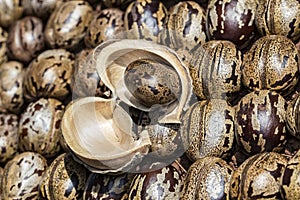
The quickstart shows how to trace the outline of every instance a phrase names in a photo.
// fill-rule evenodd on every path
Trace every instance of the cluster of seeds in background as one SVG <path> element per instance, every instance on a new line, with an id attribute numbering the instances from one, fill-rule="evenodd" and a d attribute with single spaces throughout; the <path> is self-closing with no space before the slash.
<path id="1" fill-rule="evenodd" d="M 9 0 L 0 2 L 0 199 L 87 199 L 239 199 L 279 199 L 300 200 L 300 84 L 299 80 L 300 60 L 300 2 L 296 0 L 196 0 L 192 1 L 140 0 Z M 130 140 L 130 145 L 141 142 L 139 147 L 132 147 L 131 154 L 115 159 L 109 157 L 108 149 L 89 147 L 90 158 L 85 157 L 84 148 L 74 148 L 75 138 L 84 146 L 88 140 L 97 147 L 97 139 L 92 134 L 78 135 L 77 129 L 89 131 L 89 127 L 76 127 L 75 123 L 63 115 L 72 116 L 71 107 L 80 101 L 83 109 L 77 111 L 79 122 L 88 119 L 92 123 L 98 121 L 92 118 L 110 118 L 119 125 L 118 133 L 126 132 L 128 126 L 134 137 L 118 135 L 120 140 Z M 122 39 L 153 41 L 158 49 L 146 54 L 138 54 L 148 45 L 122 50 Z M 99 73 L 97 56 L 103 55 L 102 49 L 109 50 L 111 44 L 121 49 L 111 56 L 106 51 L 110 73 Z M 111 78 L 117 65 L 122 67 L 124 79 L 117 83 Z M 62 124 L 68 122 L 77 131 L 65 139 Z M 129 92 L 112 102 L 120 92 L 117 87 L 122 81 Z M 106 115 L 107 105 L 117 108 L 108 112 L 120 114 L 119 118 Z M 180 113 L 177 121 L 161 120 Z M 86 113 L 84 109 L 92 111 L 97 110 L 98 114 Z M 130 94 L 128 101 L 117 104 Z M 121 63 L 128 58 L 131 62 Z M 160 110 L 152 110 L 156 105 Z M 161 52 L 158 57 L 154 51 Z M 97 134 L 97 129 L 90 132 Z"/>

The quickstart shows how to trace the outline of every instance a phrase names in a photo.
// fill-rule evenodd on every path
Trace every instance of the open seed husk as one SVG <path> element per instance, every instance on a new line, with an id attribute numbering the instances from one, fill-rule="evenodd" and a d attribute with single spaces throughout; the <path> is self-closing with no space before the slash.
<path id="1" fill-rule="evenodd" d="M 128 89 L 124 80 L 124 73 L 128 65 L 134 61 L 142 59 L 151 59 L 171 66 L 178 74 L 180 81 L 181 92 L 176 101 L 170 105 L 168 105 L 164 108 L 163 106 L 159 106 L 159 109 L 166 109 L 166 114 L 160 117 L 158 121 L 160 123 L 180 123 L 180 117 L 183 111 L 188 108 L 188 104 L 192 94 L 192 81 L 188 69 L 178 56 L 175 51 L 167 47 L 150 41 L 126 39 L 118 40 L 116 39 L 103 43 L 96 48 L 94 52 L 94 57 L 98 73 L 105 85 L 112 91 L 113 97 L 117 97 L 126 104 L 144 111 L 153 111 L 153 107 L 149 107 L 144 105 L 136 99 Z M 158 108 L 154 106 L 154 110 Z"/>
<path id="2" fill-rule="evenodd" d="M 121 107 L 117 105 L 115 99 L 106 99 L 99 97 L 86 97 L 84 98 L 77 99 L 70 103 L 66 109 L 61 125 L 63 136 L 69 148 L 73 154 L 76 160 L 84 164 L 90 171 L 98 173 L 120 173 L 128 171 L 142 161 L 142 156 L 147 154 L 151 143 L 148 134 L 145 132 L 140 133 L 137 137 L 132 130 L 132 121 L 130 117 Z"/>

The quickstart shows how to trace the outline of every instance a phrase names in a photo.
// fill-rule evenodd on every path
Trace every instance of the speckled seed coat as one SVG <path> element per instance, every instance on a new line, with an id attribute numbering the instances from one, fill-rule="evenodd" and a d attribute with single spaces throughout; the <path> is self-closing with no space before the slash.
<path id="1" fill-rule="evenodd" d="M 283 155 L 273 152 L 269 152 L 267 153 L 263 153 L 255 156 L 255 160 L 250 157 L 251 161 L 247 163 L 244 167 L 241 173 L 241 178 L 238 187 L 239 187 L 240 195 L 236 198 L 232 198 L 240 200 L 249 199 L 258 199 L 271 200 L 280 199 L 280 177 L 284 170 L 287 163 L 287 159 Z M 238 171 L 234 172 L 237 173 Z"/>
<path id="2" fill-rule="evenodd" d="M 30 103 L 26 109 L 23 113 L 20 119 L 19 128 L 19 139 L 20 137 L 19 145 L 20 149 L 24 151 L 32 151 L 37 152 L 47 157 L 55 155 L 60 149 L 60 125 L 63 114 L 64 109 L 64 105 L 59 101 L 55 99 L 46 99 L 42 98 L 35 102 Z"/>
<path id="3" fill-rule="evenodd" d="M 85 187 L 83 196 L 83 200 L 96 200 L 117 199 L 115 200 L 120 199 L 127 193 L 134 175 L 126 173 L 121 175 L 106 175 L 94 173 L 90 174 Z"/>
<path id="4" fill-rule="evenodd" d="M 205 26 L 206 17 L 205 15 L 205 11 L 200 5 L 193 1 L 184 1 L 178 3 L 170 8 L 166 25 L 169 33 L 168 38 L 170 42 L 170 47 L 177 49 L 180 48 L 188 50 L 192 50 L 197 44 L 202 44 L 206 41 Z"/>
<path id="5" fill-rule="evenodd" d="M 23 97 L 24 90 L 23 87 L 23 82 L 24 76 L 23 65 L 20 63 L 16 61 L 9 61 L 5 63 L 3 63 L 0 67 L 0 110 L 5 110 L 10 112 L 17 113 L 19 112 L 24 102 Z"/>
<path id="6" fill-rule="evenodd" d="M 7 61 L 7 47 L 6 43 L 8 35 L 8 34 L 1 26 L 0 29 L 0 64 L 1 64 Z"/>
<path id="7" fill-rule="evenodd" d="M 67 200 L 74 199 L 72 200 L 78 199 L 82 199 L 84 189 L 88 176 L 88 172 L 86 168 L 74 161 L 71 154 L 64 153 L 57 157 L 56 157 L 47 170 L 40 184 L 39 191 L 39 197 L 43 199 L 51 200 L 52 199 Z"/>
<path id="8" fill-rule="evenodd" d="M 214 39 L 222 39 L 229 40 L 236 44 L 238 47 L 242 48 L 246 47 L 249 43 L 255 36 L 255 16 L 257 5 L 256 0 L 210 0 L 207 8 L 206 25 L 206 32 L 209 40 Z"/>
<path id="9" fill-rule="evenodd" d="M 150 59 L 142 59 L 131 62 L 127 67 L 124 73 L 124 79 L 126 86 L 132 95 L 139 100 L 139 102 L 149 107 L 156 104 L 169 104 L 175 101 L 179 98 L 181 90 L 181 86 L 179 74 L 175 71 L 174 71 L 172 67 L 165 63 L 161 63 Z"/>
<path id="10" fill-rule="evenodd" d="M 129 200 L 138 200 L 142 199 L 144 200 L 159 199 L 170 200 L 179 199 L 182 188 L 183 182 L 182 178 L 176 168 L 170 165 L 155 171 L 146 173 L 140 174 L 135 175 L 130 187 L 130 191 L 128 197 Z"/>
<path id="11" fill-rule="evenodd" d="M 44 38 L 43 25 L 42 21 L 38 18 L 33 16 L 27 16 L 15 22 L 12 26 L 9 31 L 7 40 L 7 44 L 8 52 L 11 58 L 24 62 L 29 62 L 39 54 L 44 48 Z"/>
<path id="12" fill-rule="evenodd" d="M 93 10 L 89 3 L 85 1 L 68 1 L 63 3 L 54 10 L 46 24 L 45 31 L 45 38 L 48 45 L 52 48 L 69 48 L 67 49 L 75 48 L 83 39 L 85 35 L 90 22 L 92 19 L 92 12 Z"/>
<path id="13" fill-rule="evenodd" d="M 93 19 L 89 25 L 87 32 L 84 38 L 84 41 L 87 47 L 93 48 L 105 41 L 117 37 L 117 35 L 123 31 L 124 31 L 124 22 L 123 20 L 124 16 L 124 12 L 117 8 L 109 8 L 107 9 L 101 10 L 99 14 L 95 17 Z"/>
<path id="14" fill-rule="evenodd" d="M 248 154 L 254 154 L 262 152 L 275 150 L 281 147 L 285 141 L 286 135 L 286 103 L 283 97 L 276 93 L 271 91 L 265 90 L 251 92 L 243 97 L 238 104 L 236 109 L 235 122 L 235 127 L 236 129 L 235 134 L 238 145 Z"/>
<path id="15" fill-rule="evenodd" d="M 42 53 L 35 59 L 28 66 L 24 80 L 24 94 L 26 98 L 30 100 L 39 98 L 40 97 L 51 97 L 60 99 L 64 99 L 68 95 L 71 93 L 70 85 L 71 83 L 71 77 L 73 73 L 74 61 L 74 55 L 71 53 L 63 49 L 56 49 L 52 50 L 47 50 Z"/>
<path id="16" fill-rule="evenodd" d="M 299 139 L 300 139 L 300 102 L 300 95 L 298 95 L 293 101 L 288 104 L 286 115 L 287 125 L 287 127 L 291 134 Z"/>
<path id="17" fill-rule="evenodd" d="M 232 167 L 228 165 L 225 161 L 220 158 L 208 156 L 198 160 L 192 164 L 187 173 L 184 184 L 183 190 L 181 194 L 181 200 L 212 199 L 229 199 L 230 180 L 232 175 L 233 171 Z"/>
<path id="18" fill-rule="evenodd" d="M 51 14 L 56 7 L 57 6 L 61 5 L 59 4 L 67 0 L 22 0 L 21 2 L 24 9 L 24 13 L 27 15 L 33 15 L 38 17 L 42 19 L 47 19 Z"/>
<path id="19" fill-rule="evenodd" d="M 261 154 L 257 154 L 251 157 L 250 157 L 243 162 L 238 168 L 233 171 L 230 182 L 230 199 L 233 200 L 242 200 L 241 197 L 242 193 L 241 195 L 242 186 L 240 186 L 242 181 L 243 176 L 243 172 L 248 165 L 257 159 L 260 155 Z"/>
<path id="20" fill-rule="evenodd" d="M 4 170 L 2 182 L 2 194 L 4 199 L 16 199 L 23 200 L 34 199 L 38 199 L 38 191 L 39 183 L 41 179 L 47 168 L 47 164 L 46 159 L 37 153 L 29 152 L 25 152 L 16 156 L 5 165 Z"/>
<path id="21" fill-rule="evenodd" d="M 190 72 L 193 82 L 193 86 L 195 94 L 201 99 L 208 99 L 213 98 L 222 99 L 226 99 L 231 93 L 239 91 L 241 87 L 241 66 L 242 62 L 241 53 L 235 46 L 232 42 L 228 41 L 214 40 L 206 43 L 202 46 L 200 46 L 194 54 L 189 66 Z"/>
<path id="22" fill-rule="evenodd" d="M 289 160 L 285 169 L 283 173 L 282 172 L 281 185 L 281 190 L 282 198 L 286 200 L 293 200 L 300 199 L 300 150 L 298 150 L 298 152 Z"/>
<path id="23" fill-rule="evenodd" d="M 23 0 L 3 0 L 1 1 L 0 2 L 0 26 L 4 27 L 8 27 L 16 21 L 22 16 L 24 8 L 22 7 L 21 2 Z"/>
<path id="24" fill-rule="evenodd" d="M 72 81 L 71 86 L 73 98 L 91 96 L 98 96 L 104 98 L 109 98 L 112 96 L 112 92 L 109 89 L 103 82 L 100 78 L 100 77 L 96 69 L 96 65 L 93 58 L 93 54 L 94 50 L 92 49 L 85 49 L 80 52 L 80 53 L 76 55 L 74 70 L 74 72 L 72 76 Z"/>
<path id="25" fill-rule="evenodd" d="M 287 37 L 296 42 L 300 37 L 300 2 L 297 0 L 265 0 L 263 1 L 258 1 L 258 6 L 256 14 L 256 18 L 255 20 L 257 28 L 261 35 L 282 35 Z"/>
<path id="26" fill-rule="evenodd" d="M 264 89 L 268 89 L 277 91 L 283 94 L 285 93 L 289 93 L 298 81 L 299 77 L 299 73 L 298 52 L 296 47 L 291 40 L 283 36 L 273 35 L 263 37 L 256 41 L 248 52 L 244 55 L 242 69 L 242 80 L 244 85 L 248 88 L 252 90 Z"/>
<path id="27" fill-rule="evenodd" d="M 234 137 L 234 117 L 235 111 L 233 107 L 231 107 L 223 100 L 212 99 L 211 101 L 204 100 L 193 104 L 184 115 L 182 120 L 181 135 L 183 141 L 186 149 L 186 153 L 189 158 L 194 161 L 198 159 L 206 156 L 210 156 L 225 157 L 229 154 L 233 145 Z"/>
<path id="28" fill-rule="evenodd" d="M 160 1 L 154 0 L 138 0 L 131 3 L 127 8 L 125 12 L 124 23 L 125 30 L 128 32 L 128 38 L 136 39 L 137 38 L 144 38 L 150 40 L 157 41 L 159 33 L 162 31 L 167 17 L 167 10 L 164 5 Z"/>
<path id="29" fill-rule="evenodd" d="M 13 157 L 18 151 L 18 144 L 19 140 L 18 129 L 18 116 L 13 114 L 0 114 L 0 163 L 4 163 Z"/>

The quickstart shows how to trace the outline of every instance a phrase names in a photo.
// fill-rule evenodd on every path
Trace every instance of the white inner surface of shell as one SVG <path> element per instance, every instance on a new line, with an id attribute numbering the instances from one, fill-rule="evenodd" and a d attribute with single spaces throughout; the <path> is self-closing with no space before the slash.
<path id="1" fill-rule="evenodd" d="M 66 110 L 62 122 L 62 132 L 65 140 L 69 147 L 79 160 L 88 167 L 91 171 L 95 171 L 100 173 L 113 172 L 124 170 L 131 164 L 139 161 L 134 157 L 140 157 L 148 153 L 149 147 L 151 143 L 147 133 L 141 133 L 137 139 L 132 131 L 132 121 L 129 115 L 124 110 L 114 103 L 114 99 L 104 99 L 100 97 L 85 97 L 76 100 L 69 105 Z"/>

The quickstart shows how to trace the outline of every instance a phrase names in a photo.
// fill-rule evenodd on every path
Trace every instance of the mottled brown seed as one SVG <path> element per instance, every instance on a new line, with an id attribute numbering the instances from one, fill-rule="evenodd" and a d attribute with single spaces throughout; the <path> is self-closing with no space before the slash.
<path id="1" fill-rule="evenodd" d="M 60 5 L 64 0 L 22 0 L 21 2 L 22 6 L 24 9 L 24 13 L 27 15 L 33 15 L 38 17 L 42 19 L 48 19 L 49 17 L 56 7 L 60 6 Z"/>
<path id="2" fill-rule="evenodd" d="M 15 61 L 9 61 L 0 65 L 0 110 L 2 110 L 5 112 L 19 113 L 22 107 L 24 102 L 23 98 L 24 92 L 23 83 L 24 75 L 23 64 L 19 62 Z"/>
<path id="3" fill-rule="evenodd" d="M 63 48 L 72 49 L 76 48 L 83 39 L 86 33 L 88 26 L 92 19 L 92 12 L 93 10 L 89 3 L 85 1 L 68 1 L 63 3 L 54 10 L 46 24 L 45 31 L 45 39 L 48 45 L 52 48 Z"/>
<path id="4" fill-rule="evenodd" d="M 128 65 L 124 74 L 124 79 L 126 86 L 134 97 L 142 104 L 150 107 L 156 104 L 164 105 L 170 104 L 174 102 L 178 99 L 180 95 L 181 89 L 179 74 L 174 71 L 172 67 L 167 64 L 156 61 L 149 59 L 141 59 L 132 62 Z"/>
<path id="5" fill-rule="evenodd" d="M 5 62 L 7 61 L 7 45 L 6 45 L 8 34 L 6 30 L 4 30 L 1 26 L 0 28 L 0 65 Z"/>
<path id="6" fill-rule="evenodd" d="M 183 191 L 181 193 L 181 200 L 200 199 L 229 199 L 229 193 L 231 176 L 233 172 L 233 168 L 220 158 L 208 156 L 198 160 L 192 164 L 187 173 L 184 183 Z"/>
<path id="7" fill-rule="evenodd" d="M 38 55 L 44 48 L 44 40 L 43 25 L 42 21 L 38 18 L 33 16 L 27 16 L 17 21 L 13 24 L 8 33 L 7 44 L 8 51 L 9 55 L 12 59 L 15 59 L 26 63 L 30 61 Z"/>
<path id="8" fill-rule="evenodd" d="M 167 39 L 170 41 L 170 48 L 191 50 L 195 48 L 196 45 L 202 44 L 206 41 L 205 26 L 206 17 L 205 15 L 205 11 L 200 5 L 193 1 L 184 1 L 176 4 L 170 8 L 166 25 L 168 32 Z"/>
<path id="9" fill-rule="evenodd" d="M 266 0 L 262 1 L 257 1 L 258 3 L 256 14 L 255 22 L 259 32 L 262 35 L 280 35 L 285 36 L 289 38 L 295 42 L 300 39 L 300 2 L 297 0 Z"/>
<path id="10" fill-rule="evenodd" d="M 278 92 L 283 95 L 287 95 L 291 92 L 298 81 L 299 77 L 299 73 L 298 52 L 296 47 L 294 43 L 289 39 L 284 36 L 274 35 L 268 35 L 270 36 L 265 36 L 259 39 L 254 43 L 249 51 L 244 55 L 242 67 L 242 80 L 244 85 L 251 90 L 270 89 Z"/>
<path id="11" fill-rule="evenodd" d="M 163 29 L 167 16 L 168 12 L 164 5 L 160 1 L 154 0 L 138 0 L 131 3 L 127 8 L 125 12 L 124 21 L 124 25 L 125 29 L 128 33 L 128 38 L 134 39 L 141 38 L 148 40 L 157 41 L 159 37 L 158 37 L 160 33 Z"/>
<path id="12" fill-rule="evenodd" d="M 287 158 L 282 155 L 278 153 L 272 152 L 265 152 L 267 153 L 258 154 L 251 157 L 246 160 L 245 163 L 240 166 L 238 170 L 234 172 L 233 177 L 231 183 L 231 190 L 236 190 L 230 192 L 232 200 L 257 199 L 281 199 L 280 192 L 280 177 L 284 170 L 287 163 Z"/>
<path id="13" fill-rule="evenodd" d="M 32 101 L 41 97 L 50 97 L 56 98 L 62 100 L 71 93 L 71 77 L 73 73 L 74 63 L 74 55 L 71 53 L 63 49 L 54 49 L 52 50 L 47 50 L 43 52 L 35 59 L 30 63 L 26 71 L 24 78 L 24 94 L 25 98 Z"/>
<path id="14" fill-rule="evenodd" d="M 179 199 L 182 188 L 183 183 L 183 179 L 177 169 L 171 165 L 151 172 L 139 174 L 135 175 L 131 184 L 129 191 L 128 199 L 163 199 L 170 200 Z"/>
<path id="15" fill-rule="evenodd" d="M 19 137 L 18 132 L 18 124 L 19 124 L 18 120 L 18 116 L 13 114 L 0 114 L 0 163 L 4 163 L 11 159 L 17 154 L 18 150 Z"/>
<path id="16" fill-rule="evenodd" d="M 91 173 L 88 178 L 85 187 L 83 195 L 83 199 L 85 200 L 108 199 L 122 199 L 123 196 L 127 193 L 133 178 L 134 174 L 129 174 L 127 173 L 119 175 L 106 175 L 94 173 Z"/>
<path id="17" fill-rule="evenodd" d="M 39 183 L 42 179 L 43 175 L 47 168 L 47 163 L 46 159 L 37 153 L 29 152 L 25 152 L 16 156 L 5 165 L 3 174 L 2 183 L 2 195 L 4 199 L 18 199 L 22 200 L 33 199 L 38 199 L 38 189 Z"/>
<path id="18" fill-rule="evenodd" d="M 240 90 L 241 88 L 241 70 L 242 58 L 241 53 L 235 46 L 232 42 L 228 41 L 216 40 L 212 40 L 199 47 L 195 52 L 191 61 L 189 65 L 190 72 L 193 82 L 193 86 L 195 94 L 201 99 L 227 99 L 231 94 Z"/>
<path id="19" fill-rule="evenodd" d="M 293 200 L 300 199 L 300 154 L 300 150 L 298 150 L 298 152 L 288 161 L 287 165 L 282 174 L 281 181 L 281 194 L 283 199 L 288 200 Z"/>
<path id="20" fill-rule="evenodd" d="M 187 156 L 192 160 L 195 161 L 206 156 L 227 157 L 230 153 L 233 146 L 234 136 L 234 117 L 235 111 L 233 107 L 229 106 L 225 100 L 212 99 L 211 101 L 205 100 L 194 103 L 188 110 L 184 115 L 182 119 L 182 125 L 180 130 L 182 139 L 185 147 Z"/>
<path id="21" fill-rule="evenodd" d="M 84 188 L 88 177 L 88 172 L 86 168 L 74 161 L 71 154 L 64 153 L 55 158 L 55 159 L 51 164 L 44 175 L 39 188 L 39 194 L 40 198 L 47 199 L 58 199 L 62 200 L 77 199 L 82 199 L 83 195 Z"/>
<path id="22" fill-rule="evenodd" d="M 255 35 L 255 16 L 257 5 L 256 0 L 210 0 L 207 8 L 206 25 L 206 32 L 209 40 L 216 39 L 228 40 L 233 42 L 235 44 L 240 48 L 244 48 L 251 42 Z"/>
<path id="23" fill-rule="evenodd" d="M 4 27 L 8 27 L 11 25 L 20 18 L 22 17 L 23 12 L 24 8 L 21 5 L 21 0 L 12 0 L 8 1 L 0 1 L 0 26 Z"/>
<path id="24" fill-rule="evenodd" d="M 30 103 L 23 113 L 20 119 L 19 128 L 19 146 L 20 150 L 25 151 L 32 151 L 37 152 L 41 154 L 46 157 L 51 157 L 55 155 L 59 152 L 60 148 L 60 136 L 61 138 L 60 123 L 63 116 L 64 107 L 60 101 L 51 98 L 47 99 L 42 98 L 37 101 Z M 61 107 L 58 109 L 56 108 Z"/>
<path id="25" fill-rule="evenodd" d="M 300 100 L 300 95 L 297 95 L 288 105 L 286 115 L 287 123 L 287 127 L 291 134 L 299 139 L 300 139 L 300 104 L 299 106 Z"/>
<path id="26" fill-rule="evenodd" d="M 123 30 L 124 32 L 124 23 L 123 19 L 124 17 L 124 12 L 117 8 L 106 8 L 108 9 L 101 10 L 100 13 L 95 16 L 92 20 L 88 27 L 87 32 L 84 38 L 84 41 L 87 47 L 92 48 L 93 48 L 102 43 L 110 39 L 116 38 Z"/>
<path id="27" fill-rule="evenodd" d="M 235 123 L 235 133 L 237 144 L 247 153 L 252 155 L 258 153 L 275 150 L 279 150 L 285 142 L 286 134 L 286 109 L 287 105 L 283 97 L 274 91 L 262 90 L 252 92 L 243 97 L 239 102 L 236 108 Z"/>

